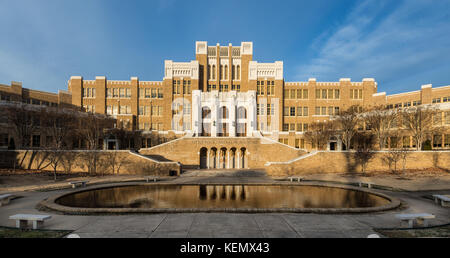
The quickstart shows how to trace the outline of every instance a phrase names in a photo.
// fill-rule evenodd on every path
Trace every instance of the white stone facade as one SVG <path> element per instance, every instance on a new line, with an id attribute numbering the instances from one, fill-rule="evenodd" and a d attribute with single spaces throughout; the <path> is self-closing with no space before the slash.
<path id="1" fill-rule="evenodd" d="M 250 91 L 243 93 L 234 91 L 228 92 L 220 92 L 216 91 L 208 92 L 202 92 L 199 90 L 192 91 L 192 123 L 194 135 L 199 136 L 205 135 L 213 137 L 222 136 L 236 137 L 237 136 L 244 136 L 251 137 L 257 129 L 256 104 L 256 91 Z"/>

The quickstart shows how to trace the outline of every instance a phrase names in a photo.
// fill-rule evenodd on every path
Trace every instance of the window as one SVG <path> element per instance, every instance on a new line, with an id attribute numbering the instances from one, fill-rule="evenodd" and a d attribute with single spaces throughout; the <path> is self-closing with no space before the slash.
<path id="1" fill-rule="evenodd" d="M 450 134 L 446 134 L 445 136 L 444 134 L 444 147 L 450 147 Z"/>
<path id="2" fill-rule="evenodd" d="M 295 95 L 296 91 L 292 89 L 290 91 L 290 99 L 294 99 L 297 97 Z"/>
<path id="3" fill-rule="evenodd" d="M 125 93 L 125 89 L 124 88 L 120 88 L 119 93 L 120 91 L 120 97 L 122 98 L 126 96 Z"/>
<path id="4" fill-rule="evenodd" d="M 441 98 L 434 98 L 432 101 L 432 103 L 441 103 Z"/>
<path id="5" fill-rule="evenodd" d="M 316 97 L 315 95 L 316 99 L 320 99 L 320 90 L 318 89 L 316 89 L 316 95 L 315 93 Z"/>
<path id="6" fill-rule="evenodd" d="M 308 107 L 304 107 L 303 110 L 303 116 L 309 116 L 308 111 Z"/>
<path id="7" fill-rule="evenodd" d="M 322 99 L 327 99 L 327 91 L 328 90 L 324 89 L 322 91 Z"/>
<path id="8" fill-rule="evenodd" d="M 362 90 L 363 89 L 351 89 L 350 92 L 350 99 L 363 99 Z"/>
<path id="9" fill-rule="evenodd" d="M 289 132 L 289 124 L 283 124 L 283 131 L 287 132 L 288 130 Z"/>
<path id="10" fill-rule="evenodd" d="M 303 92 L 303 96 L 302 94 L 303 98 L 304 99 L 308 99 L 309 98 L 309 94 L 307 89 L 304 89 Z"/>
<path id="11" fill-rule="evenodd" d="M 151 91 L 151 98 L 156 98 L 157 96 L 157 90 L 154 88 L 152 88 Z"/>
<path id="12" fill-rule="evenodd" d="M 302 113 L 303 109 L 302 107 L 297 107 L 297 116 L 302 116 L 303 115 L 303 111 Z"/>
<path id="13" fill-rule="evenodd" d="M 334 95 L 335 99 L 339 99 L 340 97 L 340 90 L 339 89 L 335 89 L 335 94 Z"/>
<path id="14" fill-rule="evenodd" d="M 284 116 L 289 116 L 290 110 L 290 108 L 288 107 L 284 107 Z"/>
<path id="15" fill-rule="evenodd" d="M 444 116 L 444 122 L 446 125 L 450 125 L 450 111 L 445 111 Z"/>
<path id="16" fill-rule="evenodd" d="M 32 138 L 32 147 L 40 147 L 40 135 L 33 135 Z"/>
<path id="17" fill-rule="evenodd" d="M 303 125 L 305 133 L 307 130 L 308 132 L 308 124 L 306 123 Z"/>
<path id="18" fill-rule="evenodd" d="M 107 115 L 112 115 L 113 113 L 112 114 L 113 110 L 112 112 L 112 107 L 113 106 L 109 105 L 107 107 Z"/>
<path id="19" fill-rule="evenodd" d="M 290 95 L 289 94 L 289 90 L 284 90 L 284 95 L 285 99 L 289 99 Z"/>
<path id="20" fill-rule="evenodd" d="M 339 115 L 340 108 L 339 107 L 335 107 L 334 110 L 334 115 Z"/>
<path id="21" fill-rule="evenodd" d="M 297 132 L 301 132 L 303 128 L 302 127 L 302 123 L 297 123 Z"/>
<path id="22" fill-rule="evenodd" d="M 326 107 L 322 107 L 321 110 L 322 114 L 320 115 L 326 115 Z"/>
<path id="23" fill-rule="evenodd" d="M 290 107 L 290 116 L 295 116 L 295 107 Z"/>
<path id="24" fill-rule="evenodd" d="M 331 90 L 330 88 L 328 91 L 328 97 L 329 99 L 333 99 L 333 94 L 334 96 L 333 92 L 332 88 Z"/>
<path id="25" fill-rule="evenodd" d="M 320 107 L 315 107 L 315 115 L 320 115 Z"/>
<path id="26" fill-rule="evenodd" d="M 293 123 L 291 123 L 289 127 L 289 131 L 295 131 L 295 124 Z"/>
<path id="27" fill-rule="evenodd" d="M 144 115 L 144 106 L 139 106 L 139 115 Z"/>
<path id="28" fill-rule="evenodd" d="M 437 147 L 438 148 L 442 147 L 442 135 L 434 135 L 433 140 L 433 147 Z"/>
<path id="29" fill-rule="evenodd" d="M 183 106 L 183 113 L 186 115 L 190 115 L 191 113 L 191 104 L 189 103 L 185 103 Z"/>

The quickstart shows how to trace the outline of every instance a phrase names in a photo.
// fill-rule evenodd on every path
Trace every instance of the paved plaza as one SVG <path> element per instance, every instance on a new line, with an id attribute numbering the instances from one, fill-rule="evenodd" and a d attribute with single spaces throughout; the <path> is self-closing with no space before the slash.
<path id="1" fill-rule="evenodd" d="M 292 238 L 317 237 L 364 237 L 376 233 L 373 228 L 398 228 L 401 224 L 394 216 L 399 213 L 431 213 L 436 215 L 436 219 L 430 221 L 430 226 L 440 225 L 450 223 L 450 209 L 438 206 L 431 200 L 423 197 L 436 193 L 443 194 L 450 194 L 450 190 L 417 191 L 413 192 L 401 191 L 375 190 L 402 200 L 402 207 L 390 211 L 366 214 L 338 214 L 334 215 L 324 214 L 280 213 L 235 214 L 231 213 L 190 213 L 168 214 L 138 214 L 106 216 L 85 216 L 63 215 L 50 212 L 41 212 L 36 209 L 36 205 L 45 198 L 73 191 L 67 188 L 62 190 L 46 191 L 32 191 L 14 192 L 19 198 L 15 199 L 9 204 L 0 208 L 0 226 L 13 227 L 15 222 L 8 219 L 9 216 L 20 213 L 45 214 L 51 214 L 53 218 L 45 222 L 45 229 L 72 230 L 83 238 L 99 237 L 116 238 L 164 238 L 168 237 L 195 238 L 199 237 L 230 238 L 261 238 L 284 237 Z M 175 179 L 166 179 L 176 183 L 236 183 L 259 182 L 274 182 L 274 180 L 257 171 L 244 173 L 239 172 L 224 174 L 208 172 L 202 173 L 191 171 Z"/>

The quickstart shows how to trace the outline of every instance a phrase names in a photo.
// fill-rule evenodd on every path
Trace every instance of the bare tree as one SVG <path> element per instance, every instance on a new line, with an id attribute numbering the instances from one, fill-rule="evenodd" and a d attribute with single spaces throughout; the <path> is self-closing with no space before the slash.
<path id="1" fill-rule="evenodd" d="M 65 156 L 65 151 L 69 145 L 68 141 L 70 141 L 71 137 L 69 137 L 73 132 L 75 128 L 74 118 L 77 114 L 70 113 L 66 110 L 55 108 L 49 108 L 42 111 L 41 117 L 43 128 L 46 132 L 48 137 L 52 140 L 46 144 L 47 159 L 53 169 L 54 175 L 54 180 L 57 181 L 57 169 L 61 164 Z"/>
<path id="2" fill-rule="evenodd" d="M 311 123 L 307 132 L 305 132 L 304 136 L 307 142 L 308 142 L 313 146 L 314 146 L 319 150 L 324 148 L 329 140 L 331 136 L 336 135 L 335 124 L 333 121 L 328 121 L 326 122 L 317 122 Z"/>
<path id="3" fill-rule="evenodd" d="M 417 107 L 412 107 L 404 109 L 401 113 L 401 117 L 403 122 L 403 126 L 410 132 L 416 144 L 417 150 L 421 150 L 423 142 L 433 134 L 439 132 L 441 128 L 440 126 L 436 126 L 433 122 L 433 117 L 437 114 L 437 110 L 429 107 L 419 106 Z"/>
<path id="4" fill-rule="evenodd" d="M 389 110 L 382 106 L 379 106 L 374 108 L 368 112 L 364 114 L 363 118 L 366 124 L 375 135 L 377 139 L 379 146 L 380 151 L 385 147 L 387 139 L 389 136 L 390 129 L 392 128 L 392 121 L 397 119 L 397 114 L 394 110 Z"/>
<path id="5" fill-rule="evenodd" d="M 98 150 L 102 148 L 99 144 L 101 139 L 103 139 L 106 128 L 112 128 L 113 126 L 114 120 L 108 117 L 96 114 L 87 113 L 79 118 L 77 132 L 79 136 L 83 140 L 87 142 L 87 151 L 84 152 L 79 156 L 84 159 L 87 165 L 89 175 L 95 175 L 97 172 L 97 168 L 100 156 L 100 152 Z"/>
<path id="6" fill-rule="evenodd" d="M 356 150 L 355 154 L 355 158 L 357 162 L 361 164 L 362 173 L 365 173 L 368 164 L 373 158 L 375 154 L 373 150 L 374 142 L 374 135 L 370 133 L 356 133 L 354 136 L 354 146 Z"/>
<path id="7" fill-rule="evenodd" d="M 31 137 L 33 133 L 40 125 L 40 108 L 25 104 L 21 103 L 8 103 L 2 104 L 5 113 L 7 117 L 8 124 L 10 125 L 13 132 L 16 137 L 15 145 L 19 149 L 30 146 Z"/>
<path id="8" fill-rule="evenodd" d="M 345 145 L 347 150 L 351 149 L 350 148 L 353 136 L 357 133 L 357 127 L 359 120 L 359 115 L 361 111 L 362 111 L 360 106 L 353 106 L 348 109 L 342 112 L 337 116 L 334 119 L 337 125 L 338 130 L 340 131 L 342 136 L 342 140 Z"/>

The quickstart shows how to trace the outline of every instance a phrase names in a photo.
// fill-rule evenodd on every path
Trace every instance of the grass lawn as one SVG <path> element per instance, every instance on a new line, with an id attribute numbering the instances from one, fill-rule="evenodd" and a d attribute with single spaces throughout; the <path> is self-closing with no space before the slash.
<path id="1" fill-rule="evenodd" d="M 72 231 L 66 231 L 62 230 L 58 231 L 46 230 L 39 230 L 23 229 L 0 227 L 0 238 L 60 238 L 70 233 Z"/>
<path id="2" fill-rule="evenodd" d="M 425 238 L 430 237 L 449 238 L 450 236 L 450 225 L 443 225 L 445 226 L 422 229 L 409 229 L 387 230 L 375 230 L 379 233 L 387 237 L 392 238 Z"/>

